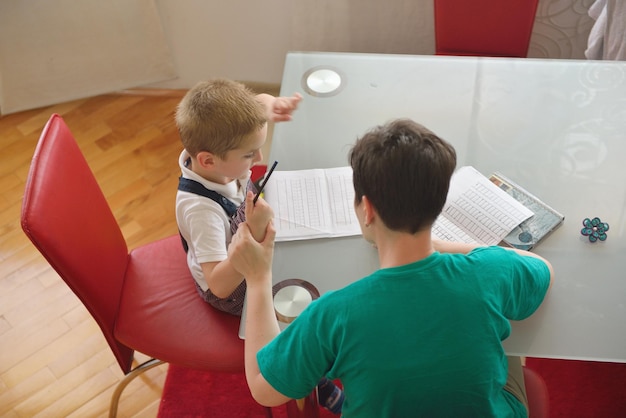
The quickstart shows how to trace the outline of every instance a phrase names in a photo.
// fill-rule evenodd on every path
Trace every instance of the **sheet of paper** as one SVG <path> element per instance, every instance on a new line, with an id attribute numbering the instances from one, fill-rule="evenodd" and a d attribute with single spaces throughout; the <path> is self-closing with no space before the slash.
<path id="1" fill-rule="evenodd" d="M 350 167 L 289 171 L 275 171 L 265 187 L 265 198 L 275 211 L 275 226 L 277 230 L 277 241 L 360 235 L 361 231 L 354 210 L 354 192 L 352 184 L 352 171 Z M 532 212 L 512 197 L 489 181 L 486 177 L 470 166 L 458 168 L 452 179 L 446 205 L 433 227 L 433 236 L 440 239 L 490 245 L 496 245 L 519 224 L 531 216 Z"/>
<path id="2" fill-rule="evenodd" d="M 440 239 L 451 241 L 474 242 L 489 245 L 496 245 L 522 222 L 533 215 L 532 211 L 493 184 L 490 180 L 471 166 L 466 166 L 458 169 L 453 176 L 446 203 L 442 212 L 433 227 L 433 235 Z"/>
<path id="3" fill-rule="evenodd" d="M 352 183 L 352 171 L 350 167 L 339 167 L 338 168 L 289 171 L 275 171 L 270 178 L 266 186 L 264 197 L 274 210 L 275 214 L 274 220 L 277 233 L 276 240 L 279 241 L 355 235 L 361 234 L 354 210 L 354 193 Z"/>

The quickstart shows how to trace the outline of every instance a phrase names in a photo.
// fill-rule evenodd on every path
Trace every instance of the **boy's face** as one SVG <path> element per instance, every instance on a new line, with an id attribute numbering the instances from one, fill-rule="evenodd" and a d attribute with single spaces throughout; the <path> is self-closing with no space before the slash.
<path id="1" fill-rule="evenodd" d="M 244 177 L 253 166 L 262 161 L 263 157 L 261 149 L 266 140 L 267 130 L 267 123 L 264 127 L 251 134 L 243 140 L 241 146 L 238 148 L 228 151 L 224 159 L 216 158 L 216 170 L 223 176 L 232 179 Z"/>

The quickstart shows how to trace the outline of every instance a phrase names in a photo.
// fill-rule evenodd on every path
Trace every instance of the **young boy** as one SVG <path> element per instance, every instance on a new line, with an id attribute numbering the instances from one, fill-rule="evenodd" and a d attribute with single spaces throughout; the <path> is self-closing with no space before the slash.
<path id="1" fill-rule="evenodd" d="M 197 84 L 187 93 L 177 107 L 176 122 L 184 148 L 178 160 L 182 173 L 176 200 L 176 216 L 180 234 L 187 251 L 187 260 L 198 290 L 205 301 L 217 308 L 235 315 L 241 315 L 245 292 L 245 283 L 241 274 L 235 271 L 227 257 L 227 248 L 237 224 L 235 211 L 241 210 L 248 189 L 255 191 L 249 181 L 252 167 L 263 159 L 261 149 L 266 140 L 268 121 L 288 121 L 302 98 L 297 94 L 291 97 L 276 97 L 266 94 L 256 95 L 242 84 L 227 79 L 214 79 Z M 273 217 L 272 209 L 260 198 L 250 213 L 249 226 L 255 238 L 263 239 L 268 221 Z"/>
<path id="2" fill-rule="evenodd" d="M 227 248 L 238 225 L 246 214 L 249 230 L 254 238 L 260 241 L 264 239 L 267 226 L 273 217 L 273 211 L 261 197 L 254 205 L 251 201 L 256 190 L 250 179 L 251 168 L 263 159 L 261 149 L 266 140 L 268 121 L 277 122 L 290 120 L 302 97 L 297 93 L 290 97 L 276 97 L 266 94 L 255 95 L 242 84 L 227 79 L 216 79 L 199 83 L 186 94 L 177 108 L 176 121 L 184 148 L 178 160 L 182 173 L 176 200 L 176 217 L 183 244 L 187 252 L 187 261 L 199 292 L 205 301 L 220 310 L 241 316 L 247 284 L 242 275 L 234 269 L 227 255 Z M 334 412 L 340 411 L 343 394 L 330 380 L 323 379 L 319 382 L 320 404 Z"/>
<path id="3" fill-rule="evenodd" d="M 490 247 L 438 241 L 431 238 L 431 226 L 442 210 L 456 163 L 456 154 L 453 147 L 422 126 L 410 120 L 396 120 L 372 130 L 359 139 L 350 154 L 355 194 L 355 210 L 364 238 L 376 246 L 381 269 L 342 289 L 327 293 L 313 303 L 280 334 L 273 310 L 271 267 L 275 230 L 270 222 L 265 240 L 260 243 L 253 239 L 249 227 L 242 225 L 230 245 L 229 256 L 234 267 L 245 277 L 248 284 L 245 351 L 247 381 L 253 396 L 262 405 L 277 405 L 309 393 L 321 375 L 341 379 L 345 393 L 343 417 L 526 417 L 527 409 L 521 362 L 507 361 L 501 342 L 510 334 L 510 320 L 521 320 L 531 315 L 543 301 L 552 280 L 552 267 L 547 261 L 532 253 L 494 246 Z"/>

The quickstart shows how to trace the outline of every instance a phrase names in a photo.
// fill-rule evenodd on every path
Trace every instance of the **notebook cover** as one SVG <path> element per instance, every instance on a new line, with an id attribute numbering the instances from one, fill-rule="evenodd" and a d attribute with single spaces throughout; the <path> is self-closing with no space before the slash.
<path id="1" fill-rule="evenodd" d="M 500 173 L 497 172 L 492 174 L 489 178 L 492 182 L 532 211 L 534 215 L 522 223 L 517 227 L 503 239 L 504 243 L 512 247 L 524 250 L 530 250 L 536 246 L 540 241 L 561 225 L 564 220 L 564 216 L 541 200 L 523 188 Z"/>

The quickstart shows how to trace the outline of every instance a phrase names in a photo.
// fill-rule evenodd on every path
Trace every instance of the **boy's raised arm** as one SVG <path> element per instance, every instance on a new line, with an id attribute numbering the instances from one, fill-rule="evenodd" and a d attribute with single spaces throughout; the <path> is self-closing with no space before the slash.
<path id="1" fill-rule="evenodd" d="M 294 93 L 294 95 L 289 97 L 276 97 L 263 93 L 256 95 L 257 99 L 263 103 L 266 109 L 268 121 L 277 122 L 288 121 L 292 119 L 292 113 L 297 109 L 298 105 L 302 99 L 302 96 L 298 93 Z"/>

